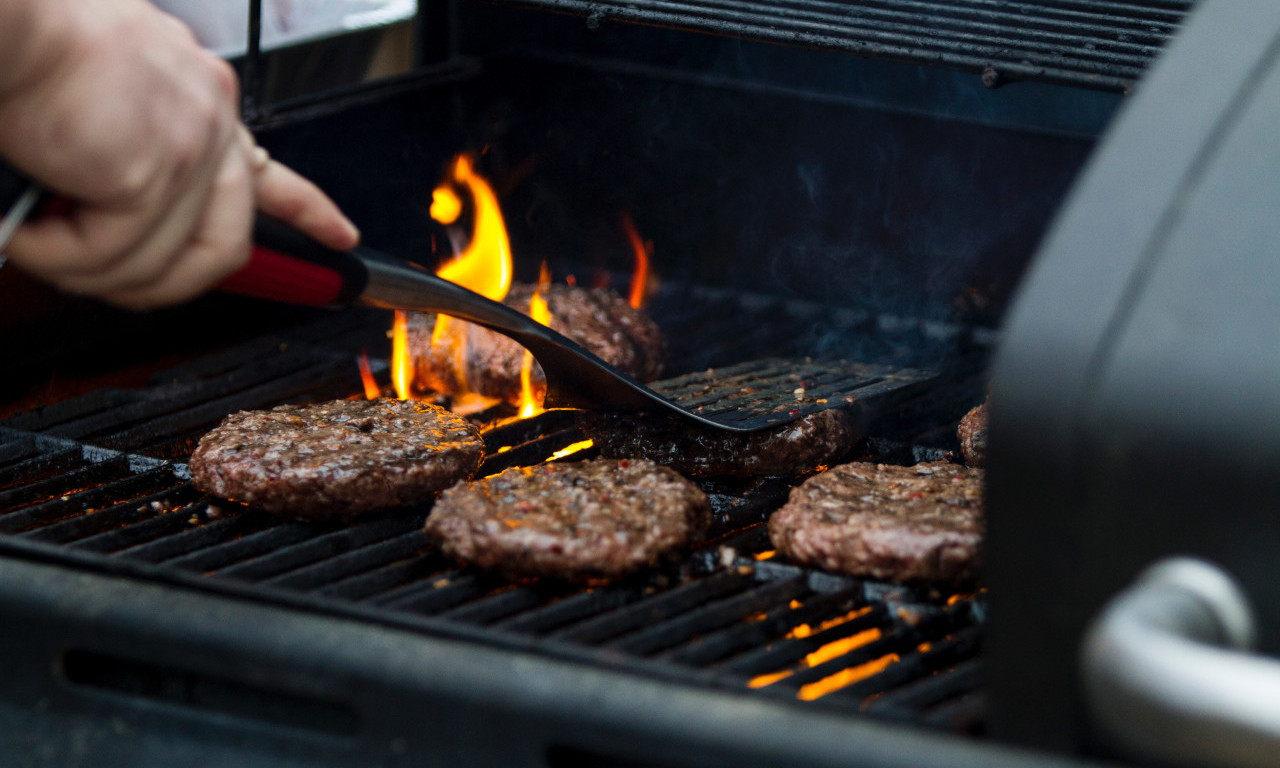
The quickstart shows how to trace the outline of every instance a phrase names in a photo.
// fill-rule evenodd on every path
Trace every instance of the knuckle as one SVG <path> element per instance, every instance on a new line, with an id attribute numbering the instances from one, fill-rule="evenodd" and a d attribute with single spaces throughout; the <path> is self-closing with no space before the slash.
<path id="1" fill-rule="evenodd" d="M 212 54 L 205 54 L 205 60 L 216 89 L 227 102 L 234 103 L 239 97 L 239 84 L 237 75 L 233 67 L 222 58 Z"/>

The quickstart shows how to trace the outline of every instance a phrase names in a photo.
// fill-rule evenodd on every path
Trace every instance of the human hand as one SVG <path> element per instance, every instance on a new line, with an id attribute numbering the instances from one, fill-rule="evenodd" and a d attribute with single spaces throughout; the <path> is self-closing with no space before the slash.
<path id="1" fill-rule="evenodd" d="M 69 292 L 95 296 L 123 307 L 139 309 L 186 301 L 246 263 L 255 209 L 291 224 L 331 248 L 346 250 L 359 241 L 356 229 L 315 185 L 267 157 L 238 119 L 238 87 L 233 70 L 223 60 L 203 50 L 181 23 L 142 0 L 0 0 L 0 154 L 48 189 L 74 201 L 70 212 L 22 225 L 5 252 L 11 262 Z"/>

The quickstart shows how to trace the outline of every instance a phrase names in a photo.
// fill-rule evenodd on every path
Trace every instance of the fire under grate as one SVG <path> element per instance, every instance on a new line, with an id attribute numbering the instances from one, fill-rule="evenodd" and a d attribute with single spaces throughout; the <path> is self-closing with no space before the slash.
<path id="1" fill-rule="evenodd" d="M 866 581 L 792 566 L 773 557 L 763 523 L 800 478 L 702 481 L 713 503 L 714 521 L 706 542 L 678 564 L 589 588 L 548 580 L 515 583 L 447 560 L 421 531 L 429 505 L 347 524 L 290 522 L 203 496 L 189 486 L 184 462 L 199 436 L 231 410 L 355 395 L 360 389 L 353 352 L 385 335 L 360 316 L 342 314 L 283 339 L 265 339 L 164 372 L 146 391 L 107 390 L 14 418 L 0 425 L 0 553 L 61 563 L 504 647 L 511 647 L 683 684 L 706 686 L 836 711 L 889 717 L 957 732 L 980 732 L 984 702 L 978 680 L 984 608 L 980 598 Z M 542 460 L 582 438 L 568 413 L 552 413 L 487 429 L 485 474 Z M 864 458 L 939 458 L 943 449 L 872 440 L 858 446 Z M 386 378 L 385 361 L 374 370 Z"/>

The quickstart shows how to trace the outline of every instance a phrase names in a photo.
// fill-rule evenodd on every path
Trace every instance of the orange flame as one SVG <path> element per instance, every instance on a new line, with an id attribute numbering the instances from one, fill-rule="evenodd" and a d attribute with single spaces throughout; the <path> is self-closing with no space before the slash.
<path id="1" fill-rule="evenodd" d="M 541 413 L 545 410 L 534 394 L 532 383 L 532 368 L 534 361 L 532 354 L 526 350 L 523 358 L 521 370 L 521 390 L 519 412 L 520 418 L 528 418 Z M 549 326 L 552 319 L 547 303 L 542 295 L 549 290 L 550 272 L 544 260 L 541 265 L 537 287 L 530 299 L 530 316 L 539 323 Z"/>
<path id="2" fill-rule="evenodd" d="M 362 350 L 357 362 L 366 399 L 371 400 L 379 399 L 381 395 L 381 389 L 373 376 L 368 358 L 367 352 Z"/>
<path id="3" fill-rule="evenodd" d="M 433 218 L 445 225 L 454 224 L 462 213 L 462 201 L 451 184 L 466 188 L 475 206 L 470 238 L 464 249 L 437 270 L 436 275 L 500 302 L 508 292 L 512 281 L 513 263 L 507 231 L 496 195 L 490 185 L 475 172 L 472 159 L 464 154 L 455 159 L 449 181 L 434 190 L 430 212 Z M 437 315 L 430 346 L 444 351 L 453 362 L 451 367 L 456 377 L 454 403 L 455 410 L 479 410 L 492 402 L 473 393 L 466 379 L 467 365 L 467 325 L 444 315 Z"/>
<path id="4" fill-rule="evenodd" d="M 511 286 L 513 266 L 509 240 L 504 221 L 495 193 L 486 181 L 475 173 L 471 159 L 461 154 L 455 161 L 451 180 L 467 189 L 474 201 L 475 211 L 471 239 L 464 250 L 436 272 L 440 277 L 479 293 L 494 301 L 502 301 Z M 434 191 L 431 212 L 433 217 L 445 224 L 453 223 L 461 211 L 461 203 L 456 194 L 449 186 L 442 185 Z"/>
<path id="5" fill-rule="evenodd" d="M 469 238 L 460 252 L 436 271 L 438 275 L 496 301 L 504 299 L 512 282 L 513 264 L 508 236 L 496 195 L 490 185 L 475 172 L 471 156 L 459 155 L 455 160 L 447 181 L 433 189 L 430 215 L 445 226 L 455 224 L 462 215 L 463 201 L 458 190 L 465 190 L 473 201 L 475 209 Z M 453 370 L 459 378 L 453 404 L 455 412 L 478 411 L 496 402 L 472 393 L 465 379 L 467 331 L 466 324 L 438 314 L 432 334 L 432 348 L 443 348 L 454 363 Z M 411 399 L 416 363 L 408 344 L 407 317 L 404 312 L 396 312 L 392 332 L 391 380 L 400 399 Z"/>
<path id="6" fill-rule="evenodd" d="M 653 246 L 652 241 L 646 241 L 642 239 L 632 220 L 628 214 L 622 213 L 620 219 L 629 241 L 635 257 L 635 265 L 630 286 L 629 299 L 630 306 L 637 309 L 641 308 L 645 302 L 649 286 L 649 260 Z"/>

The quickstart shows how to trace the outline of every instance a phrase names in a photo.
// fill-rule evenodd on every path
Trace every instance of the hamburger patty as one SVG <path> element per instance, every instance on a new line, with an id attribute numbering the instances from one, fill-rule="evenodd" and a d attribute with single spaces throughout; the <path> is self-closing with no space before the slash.
<path id="1" fill-rule="evenodd" d="M 605 457 L 638 456 L 691 475 L 706 476 L 738 476 L 789 475 L 806 472 L 840 458 L 863 436 L 861 421 L 854 409 L 830 408 L 800 418 L 780 427 L 748 433 L 736 433 L 700 428 L 676 416 L 639 416 L 622 414 L 590 414 L 582 417 L 581 426 Z"/>
<path id="2" fill-rule="evenodd" d="M 617 576 L 655 563 L 661 556 L 701 537 L 710 522 L 710 501 L 702 491 L 674 471 L 643 460 L 594 460 L 574 463 L 551 463 L 505 470 L 500 474 L 450 488 L 439 498 L 426 522 L 425 531 L 439 539 L 445 552 L 454 558 L 515 577 L 546 576 L 574 580 Z"/>
<path id="3" fill-rule="evenodd" d="M 968 411 L 958 424 L 957 434 L 966 463 L 972 467 L 984 467 L 987 448 L 987 404 L 984 403 Z"/>
<path id="4" fill-rule="evenodd" d="M 193 485 L 204 492 L 289 516 L 314 519 L 334 517 L 346 518 L 374 510 L 417 502 L 476 472 L 484 449 L 478 430 L 465 420 L 437 406 L 411 401 L 377 400 L 344 400 L 308 405 L 283 405 L 268 411 L 242 411 L 226 417 L 220 425 L 202 437 L 189 463 Z"/>
<path id="5" fill-rule="evenodd" d="M 928 462 L 909 467 L 866 463 L 845 463 L 809 479 L 791 491 L 788 502 L 771 517 L 768 526 L 771 539 L 780 553 L 798 562 L 830 570 L 895 582 L 965 583 L 973 580 L 979 563 L 983 524 L 982 471 L 944 462 Z"/>
<path id="6" fill-rule="evenodd" d="M 645 313 L 632 307 L 616 293 L 605 289 L 557 285 L 550 286 L 544 297 L 552 317 L 550 327 L 571 339 L 612 365 L 642 381 L 654 380 L 661 372 L 662 342 L 659 328 Z M 465 328 L 466 348 L 463 371 L 458 370 L 458 355 L 444 343 L 431 344 L 437 315 L 426 313 L 408 313 L 408 346 L 415 360 L 414 384 L 446 394 L 455 394 L 464 380 L 475 393 L 519 404 L 521 388 L 520 374 L 526 352 L 517 342 L 480 326 L 453 320 Z M 528 315 L 534 286 L 518 284 L 512 287 L 503 303 Z M 536 398 L 541 399 L 545 392 L 545 375 L 536 360 L 531 371 L 531 384 Z"/>

